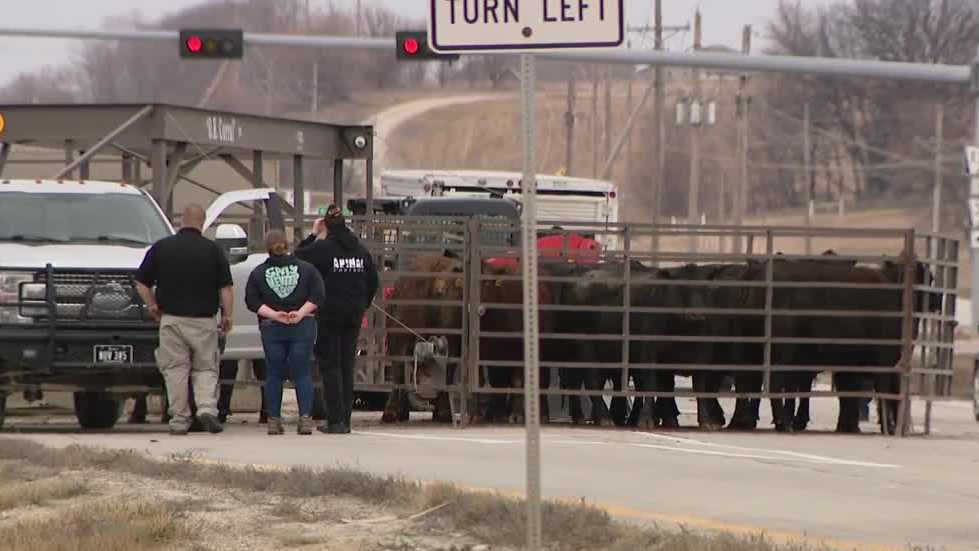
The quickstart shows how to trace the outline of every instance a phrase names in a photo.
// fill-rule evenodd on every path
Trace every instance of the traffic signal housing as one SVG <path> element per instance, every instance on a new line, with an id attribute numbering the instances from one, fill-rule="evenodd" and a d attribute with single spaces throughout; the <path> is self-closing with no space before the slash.
<path id="1" fill-rule="evenodd" d="M 244 48 L 243 31 L 239 29 L 181 29 L 180 34 L 180 57 L 187 59 L 242 59 Z"/>
<path id="2" fill-rule="evenodd" d="M 427 31 L 397 31 L 396 34 L 397 59 L 402 60 L 429 61 L 437 60 L 442 61 L 454 61 L 459 59 L 459 54 L 444 54 L 438 53 L 430 49 L 428 42 Z"/>

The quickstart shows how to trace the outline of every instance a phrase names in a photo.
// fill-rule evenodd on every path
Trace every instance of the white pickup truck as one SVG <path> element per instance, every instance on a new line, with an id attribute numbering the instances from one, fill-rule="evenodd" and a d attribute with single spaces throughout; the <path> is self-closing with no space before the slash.
<path id="1" fill-rule="evenodd" d="M 5 180 L 0 181 L 0 428 L 6 413 L 6 395 L 17 391 L 37 400 L 44 391 L 73 391 L 76 416 L 83 428 L 110 428 L 115 424 L 126 397 L 162 390 L 162 380 L 155 367 L 156 330 L 134 288 L 133 275 L 150 244 L 176 231 L 151 196 L 138 188 L 122 183 L 90 181 Z M 248 255 L 244 231 L 236 225 L 215 227 L 215 235 L 233 258 L 232 270 L 236 285 L 235 329 L 225 339 L 224 360 L 262 358 L 261 344 L 254 318 L 244 305 L 244 284 L 252 268 L 266 258 L 263 254 Z M 265 201 L 271 219 L 279 200 L 273 189 L 251 189 L 221 194 L 207 210 L 206 232 L 226 208 L 241 202 Z"/>

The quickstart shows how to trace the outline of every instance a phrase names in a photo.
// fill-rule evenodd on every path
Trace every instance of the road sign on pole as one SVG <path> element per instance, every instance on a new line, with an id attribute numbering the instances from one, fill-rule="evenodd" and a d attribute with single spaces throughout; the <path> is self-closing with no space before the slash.
<path id="1" fill-rule="evenodd" d="M 522 2 L 515 0 L 430 0 L 429 29 L 428 36 L 430 49 L 442 53 L 517 52 L 522 53 L 520 70 L 523 130 L 522 227 L 523 325 L 525 354 L 524 393 L 526 428 L 527 546 L 528 551 L 540 551 L 542 545 L 540 427 L 538 266 L 537 248 L 536 181 L 534 106 L 535 78 L 535 51 L 583 48 L 613 48 L 623 44 L 625 33 L 624 0 L 542 0 L 538 2 Z"/>
<path id="2" fill-rule="evenodd" d="M 621 46 L 625 36 L 624 0 L 542 0 L 535 2 L 515 0 L 430 0 L 429 37 L 431 48 L 436 51 L 461 53 L 468 52 L 509 51 L 525 53 L 536 50 L 547 50 L 573 48 L 605 48 Z"/>
<path id="3" fill-rule="evenodd" d="M 524 140 L 522 188 L 522 254 L 524 314 L 523 318 L 525 357 L 525 395 L 527 486 L 527 550 L 539 551 L 542 545 L 540 437 L 539 360 L 538 288 L 536 224 L 536 184 L 534 109 L 535 76 L 534 55 L 525 54 L 521 56 L 522 112 Z"/>

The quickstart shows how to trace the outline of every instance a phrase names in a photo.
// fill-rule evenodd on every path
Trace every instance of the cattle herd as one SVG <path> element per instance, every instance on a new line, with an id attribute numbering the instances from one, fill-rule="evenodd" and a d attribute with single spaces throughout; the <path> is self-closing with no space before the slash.
<path id="1" fill-rule="evenodd" d="M 590 422 L 596 425 L 632 425 L 644 429 L 679 427 L 679 412 L 673 392 L 675 376 L 692 377 L 694 391 L 708 394 L 734 390 L 740 393 L 761 393 L 767 377 L 769 393 L 809 393 L 819 372 L 829 371 L 836 391 L 898 395 L 905 319 L 903 305 L 905 273 L 914 273 L 914 285 L 929 286 L 933 280 L 931 272 L 919 261 L 907 272 L 904 264 L 885 261 L 869 264 L 845 260 L 828 251 L 819 258 L 654 267 L 632 259 L 628 265 L 629 286 L 625 284 L 627 264 L 620 260 L 587 264 L 541 262 L 540 305 L 541 363 L 558 369 L 560 389 L 601 391 L 608 382 L 621 391 L 624 355 L 628 354 L 628 377 L 637 392 L 664 393 L 648 398 L 613 398 L 609 407 L 601 396 L 567 395 L 573 423 L 585 423 L 581 399 L 590 399 Z M 478 297 L 467 298 L 478 311 L 478 346 L 480 388 L 522 388 L 523 339 L 514 334 L 522 331 L 521 284 L 515 267 L 484 262 L 478 284 Z M 465 291 L 469 281 L 464 262 L 449 255 L 429 254 L 413 258 L 410 271 L 439 274 L 431 277 L 400 277 L 395 285 L 389 312 L 401 322 L 428 335 L 443 334 L 449 341 L 449 356 L 461 358 Z M 521 422 L 523 409 L 520 393 L 477 393 L 471 409 L 474 422 Z M 808 398 L 770 400 L 774 426 L 777 431 L 804 431 L 810 422 Z M 761 399 L 739 398 L 727 427 L 748 431 L 758 426 Z M 840 396 L 837 432 L 859 432 L 863 398 Z M 711 430 L 725 427 L 725 412 L 717 398 L 697 398 L 698 426 Z M 387 355 L 398 358 L 411 357 L 416 336 L 388 332 Z M 386 423 L 407 419 L 406 393 L 398 389 L 391 394 L 383 415 Z M 915 312 L 940 312 L 943 294 L 916 289 L 912 302 Z M 882 430 L 891 435 L 896 430 L 899 400 L 883 400 L 877 405 Z M 436 420 L 451 420 L 447 393 L 441 392 L 433 405 Z M 550 387 L 549 369 L 541 368 L 542 387 Z M 393 369 L 396 382 L 403 383 L 404 369 Z M 425 373 L 425 366 L 414 364 L 411 371 Z M 767 331 L 775 341 L 769 347 L 764 343 Z M 542 415 L 547 419 L 547 402 L 542 398 Z M 769 268 L 775 285 L 766 285 Z M 765 376 L 766 356 L 773 369 Z M 764 315 L 769 300 L 774 315 Z M 421 300 L 439 301 L 430 305 L 418 305 Z M 917 336 L 918 321 L 910 328 Z M 624 314 L 626 297 L 631 310 Z M 450 378 L 460 364 L 449 369 Z"/>

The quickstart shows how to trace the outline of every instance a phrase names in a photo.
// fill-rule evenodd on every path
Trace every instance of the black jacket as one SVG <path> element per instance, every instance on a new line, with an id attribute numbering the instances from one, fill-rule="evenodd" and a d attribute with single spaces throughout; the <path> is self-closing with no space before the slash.
<path id="1" fill-rule="evenodd" d="M 263 304 L 275 310 L 289 312 L 299 310 L 307 301 L 322 307 L 325 292 L 322 278 L 314 266 L 291 255 L 278 257 L 270 255 L 268 259 L 252 271 L 247 282 L 245 297 L 246 305 L 249 310 L 257 313 Z"/>
<path id="2" fill-rule="evenodd" d="M 379 277 L 371 255 L 354 234 L 345 226 L 339 225 L 330 228 L 328 237 L 323 240 L 317 240 L 315 235 L 310 235 L 300 244 L 295 253 L 297 257 L 310 263 L 319 271 L 325 283 L 325 299 L 318 312 L 318 317 L 321 327 L 360 327 L 365 311 L 373 301 L 379 286 Z"/>

